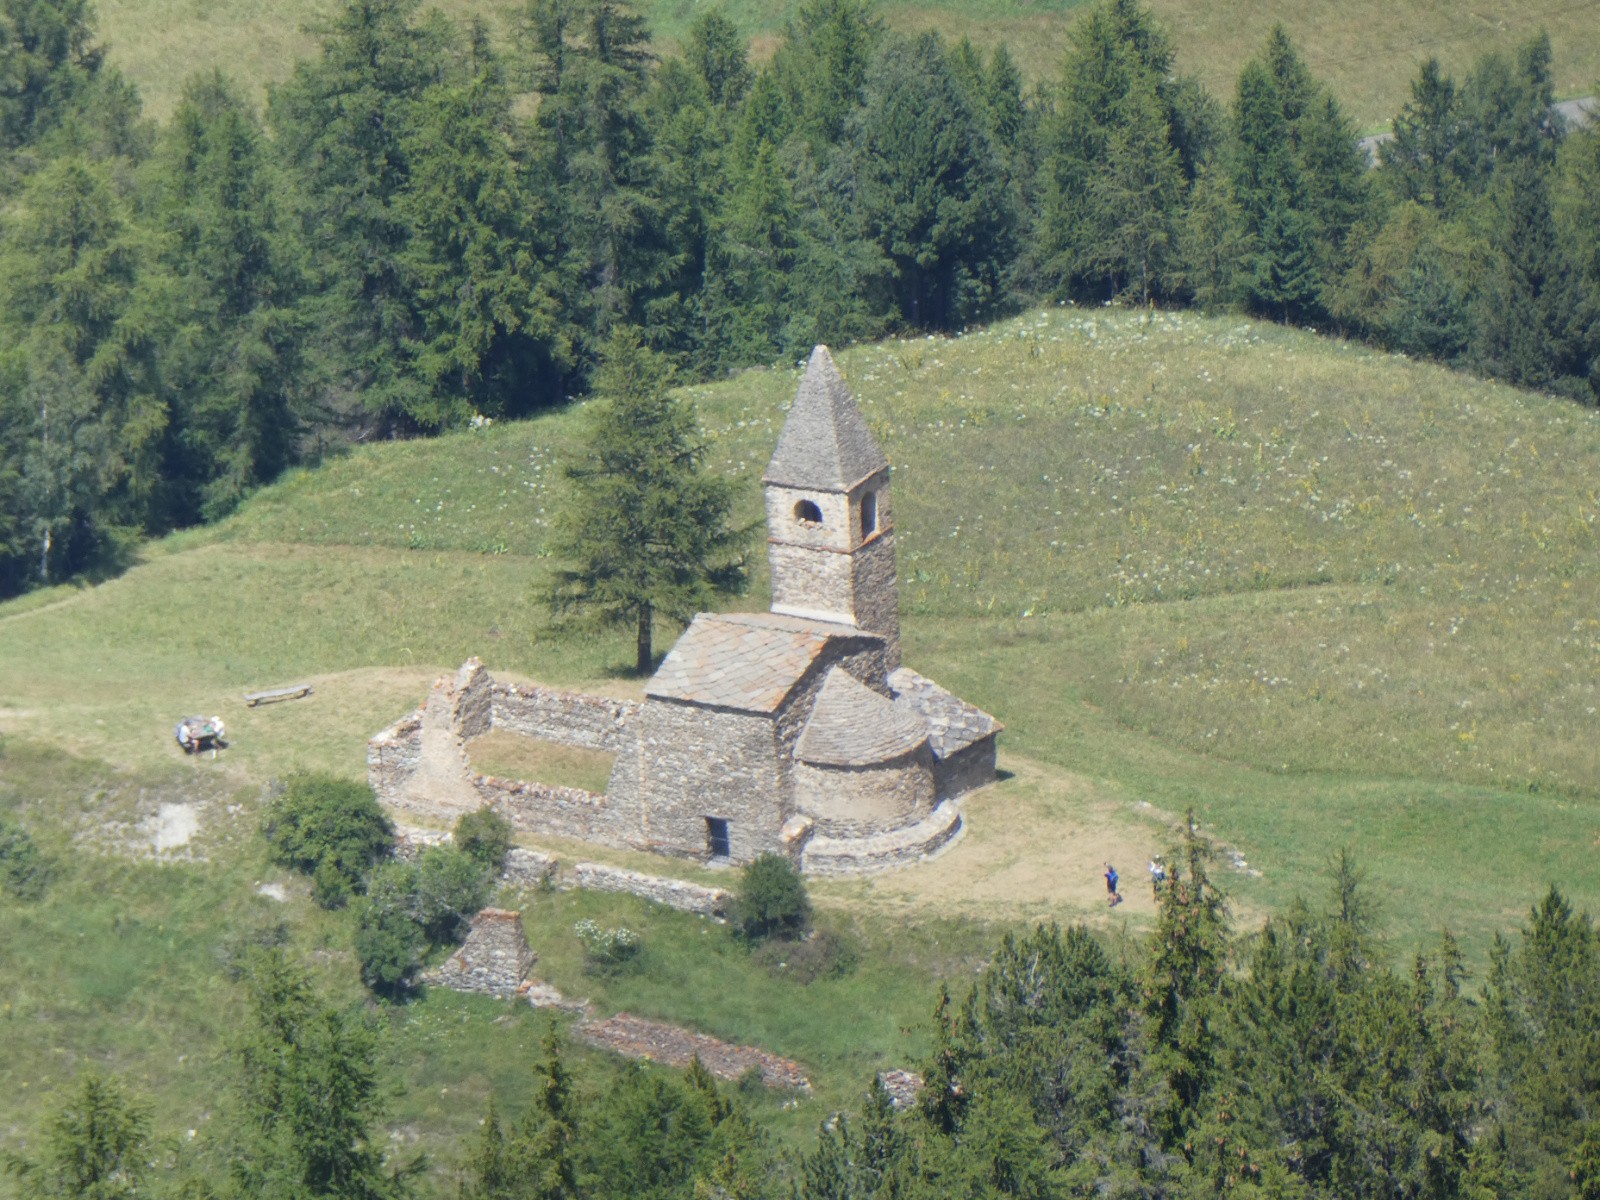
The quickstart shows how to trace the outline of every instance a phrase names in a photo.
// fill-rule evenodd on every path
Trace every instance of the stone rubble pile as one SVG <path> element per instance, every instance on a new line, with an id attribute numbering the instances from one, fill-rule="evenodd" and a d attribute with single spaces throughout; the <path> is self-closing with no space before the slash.
<path id="1" fill-rule="evenodd" d="M 735 1082 L 752 1068 L 758 1069 L 765 1086 L 811 1094 L 811 1084 L 800 1064 L 754 1047 L 737 1046 L 679 1027 L 620 1013 L 602 1022 L 581 1024 L 574 1029 L 576 1036 L 591 1044 L 630 1057 L 682 1068 L 698 1055 L 703 1066 L 716 1078 Z"/>

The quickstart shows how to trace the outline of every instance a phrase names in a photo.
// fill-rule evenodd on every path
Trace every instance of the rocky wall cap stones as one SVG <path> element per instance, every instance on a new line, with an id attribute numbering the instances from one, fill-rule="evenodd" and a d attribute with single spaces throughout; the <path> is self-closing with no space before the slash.
<path id="1" fill-rule="evenodd" d="M 941 758 L 947 758 L 986 737 L 999 733 L 1004 727 L 993 716 L 960 699 L 925 677 L 906 667 L 900 667 L 890 674 L 888 682 L 895 695 L 896 706 L 919 717 L 926 725 L 934 753 Z"/>
<path id="2" fill-rule="evenodd" d="M 881 642 L 882 638 L 851 626 L 770 613 L 734 614 L 699 614 L 675 645 L 645 689 L 647 697 L 691 702 L 756 713 L 769 713 L 776 710 L 830 642 L 840 638 Z"/>
<path id="3" fill-rule="evenodd" d="M 826 346 L 815 346 L 763 479 L 764 484 L 835 492 L 846 491 L 875 473 L 887 469 L 889 463 L 871 433 Z"/>
<path id="4" fill-rule="evenodd" d="M 809 764 L 854 767 L 870 766 L 908 755 L 929 740 L 929 728 L 920 715 L 869 689 L 840 667 L 831 668 L 818 694 L 809 719 L 795 747 L 794 758 Z"/>

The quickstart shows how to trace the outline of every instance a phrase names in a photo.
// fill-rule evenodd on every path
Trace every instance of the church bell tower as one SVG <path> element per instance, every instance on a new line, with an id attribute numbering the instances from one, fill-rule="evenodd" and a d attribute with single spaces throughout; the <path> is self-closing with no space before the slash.
<path id="1" fill-rule="evenodd" d="M 773 456 L 764 474 L 773 613 L 852 625 L 886 638 L 888 670 L 900 666 L 897 589 L 888 462 L 874 439 L 825 346 L 818 345 L 812 353 Z"/>

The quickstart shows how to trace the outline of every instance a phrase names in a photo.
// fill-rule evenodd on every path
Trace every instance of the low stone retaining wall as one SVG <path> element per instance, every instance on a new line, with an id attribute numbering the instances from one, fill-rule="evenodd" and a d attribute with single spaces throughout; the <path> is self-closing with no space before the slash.
<path id="1" fill-rule="evenodd" d="M 515 847 L 507 853 L 500 881 L 513 887 L 528 888 L 544 886 L 553 883 L 559 867 L 559 860 L 554 856 L 541 852 Z"/>
<path id="2" fill-rule="evenodd" d="M 872 837 L 836 839 L 819 835 L 811 840 L 804 852 L 804 873 L 813 876 L 831 876 L 864 873 L 917 862 L 948 846 L 963 830 L 962 820 L 954 802 L 947 801 L 940 804 L 928 818 L 904 829 Z"/>
<path id="3" fill-rule="evenodd" d="M 811 1094 L 811 1084 L 800 1064 L 754 1047 L 730 1045 L 711 1036 L 621 1013 L 602 1022 L 578 1024 L 573 1033 L 584 1041 L 631 1058 L 657 1062 L 676 1067 L 686 1067 L 696 1056 L 710 1074 L 722 1080 L 736 1081 L 753 1068 L 759 1070 L 764 1085 Z"/>
<path id="4" fill-rule="evenodd" d="M 641 709 L 639 702 L 601 697 L 540 686 L 495 683 L 492 688 L 492 728 L 571 746 L 617 753 L 628 744 L 629 725 Z"/>
<path id="5" fill-rule="evenodd" d="M 725 916 L 732 899 L 731 895 L 722 889 L 703 886 L 671 878 L 654 876 L 603 864 L 581 862 L 574 865 L 569 886 L 594 890 L 629 894 L 679 910 L 705 916 Z"/>

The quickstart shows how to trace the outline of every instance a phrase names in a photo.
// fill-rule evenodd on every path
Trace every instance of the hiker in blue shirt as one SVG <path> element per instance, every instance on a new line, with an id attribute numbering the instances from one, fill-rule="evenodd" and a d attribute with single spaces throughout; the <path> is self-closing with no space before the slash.
<path id="1" fill-rule="evenodd" d="M 1122 899 L 1118 891 L 1118 883 L 1119 877 L 1113 865 L 1108 861 L 1105 865 L 1105 877 L 1108 894 L 1108 904 L 1113 907 L 1120 903 Z"/>

